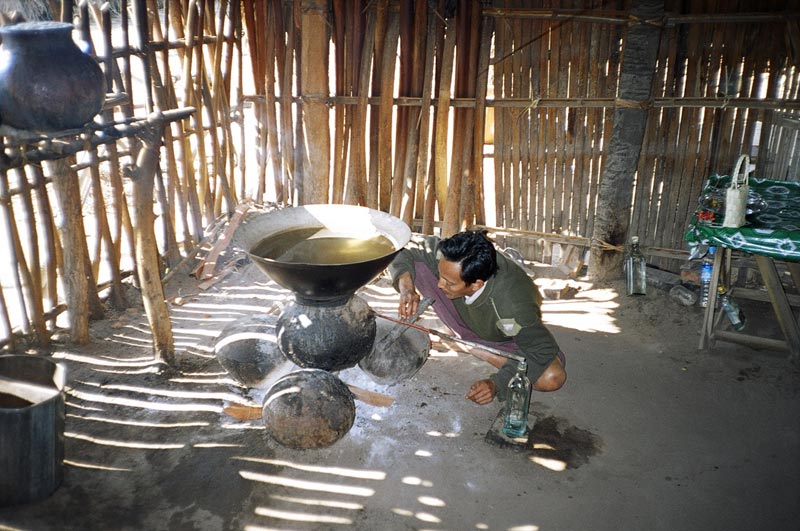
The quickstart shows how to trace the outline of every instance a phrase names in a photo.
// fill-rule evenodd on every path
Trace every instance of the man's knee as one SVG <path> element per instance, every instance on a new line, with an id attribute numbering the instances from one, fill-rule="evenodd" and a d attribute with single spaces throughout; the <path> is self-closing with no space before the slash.
<path id="1" fill-rule="evenodd" d="M 541 392 L 550 392 L 558 390 L 565 384 L 567 377 L 566 372 L 559 359 L 555 359 L 534 384 L 534 389 Z"/>

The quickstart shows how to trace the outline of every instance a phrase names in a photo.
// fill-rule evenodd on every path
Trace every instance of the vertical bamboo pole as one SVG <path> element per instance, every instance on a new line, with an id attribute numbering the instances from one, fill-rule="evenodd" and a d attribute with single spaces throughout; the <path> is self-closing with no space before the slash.
<path id="1" fill-rule="evenodd" d="M 36 191 L 38 210 L 43 228 L 44 244 L 45 251 L 40 258 L 40 266 L 45 276 L 42 296 L 46 298 L 53 309 L 58 303 L 58 284 L 57 269 L 59 261 L 60 249 L 57 248 L 53 213 L 50 202 L 45 179 L 40 166 L 36 165 L 29 165 L 27 169 L 32 174 L 32 185 Z M 52 318 L 51 326 L 55 328 L 55 317 Z"/>
<path id="2" fill-rule="evenodd" d="M 407 178 L 405 174 L 406 158 L 408 150 L 409 107 L 403 106 L 397 106 L 395 110 L 394 127 L 392 176 L 390 184 L 388 210 L 393 216 L 400 216 L 403 193 Z M 413 54 L 414 40 L 413 31 L 414 9 L 413 0 L 400 0 L 398 9 L 399 63 L 399 78 L 396 83 L 398 87 L 398 95 L 402 97 L 409 96 L 412 90 Z"/>
<path id="3" fill-rule="evenodd" d="M 358 0 L 350 3 L 353 16 L 348 18 L 346 26 L 345 44 L 347 48 L 346 60 L 345 85 L 346 96 L 355 96 L 360 78 L 361 57 L 365 38 L 366 14 L 363 0 Z M 345 119 L 344 126 L 346 133 L 344 141 L 346 146 L 342 151 L 342 162 L 344 166 L 343 172 L 346 176 L 343 200 L 347 203 L 348 189 L 351 185 L 350 180 L 353 174 L 351 167 L 353 160 L 354 122 L 356 118 L 357 107 L 353 104 L 345 107 Z"/>
<path id="4" fill-rule="evenodd" d="M 417 165 L 417 174 L 424 179 L 424 185 L 422 205 L 422 234 L 433 234 L 434 221 L 436 210 L 436 183 L 434 165 L 435 153 L 429 155 L 429 147 L 431 135 L 430 128 L 430 121 L 435 119 L 431 116 L 437 112 L 431 105 L 431 90 L 433 85 L 434 71 L 434 60 L 436 56 L 437 50 L 441 50 L 440 42 L 443 42 L 443 26 L 436 12 L 431 12 L 428 17 L 426 42 L 425 77 L 421 110 L 422 114 L 419 155 Z"/>
<path id="5" fill-rule="evenodd" d="M 479 48 L 475 91 L 476 105 L 474 116 L 472 158 L 470 162 L 470 174 L 474 187 L 469 195 L 473 199 L 475 207 L 475 223 L 482 225 L 486 224 L 483 164 L 483 157 L 485 138 L 486 97 L 488 84 L 489 64 L 492 45 L 492 38 L 494 27 L 494 20 L 490 17 L 482 17 L 482 25 L 480 39 L 476 44 Z"/>
<path id="6" fill-rule="evenodd" d="M 275 43 L 278 38 L 276 34 L 275 9 L 270 9 L 268 14 L 266 32 L 266 48 L 265 52 L 267 64 L 265 70 L 265 86 L 266 106 L 265 113 L 269 155 L 272 165 L 273 180 L 278 202 L 283 202 L 285 195 L 283 188 L 284 179 L 282 175 L 282 156 L 279 149 L 278 134 L 278 121 L 276 109 L 275 91 L 276 87 L 275 76 L 275 65 L 277 60 Z"/>
<path id="7" fill-rule="evenodd" d="M 166 157 L 165 163 L 168 180 L 168 186 L 161 204 L 171 207 L 163 214 L 169 217 L 169 224 L 164 224 L 171 232 L 175 233 L 176 222 L 180 221 L 183 231 L 182 237 L 184 249 L 188 251 L 194 244 L 187 210 L 188 200 L 178 172 L 172 128 L 172 123 L 164 128 L 164 140 L 163 144 Z M 156 85 L 155 96 L 157 105 L 162 109 L 173 108 L 178 105 L 171 73 L 168 40 L 169 29 L 168 25 L 170 5 L 168 1 L 165 5 L 165 32 L 158 17 L 158 12 L 154 4 L 156 0 L 149 0 L 148 8 L 153 15 L 150 19 L 152 23 L 153 39 L 164 44 L 160 53 L 163 72 L 159 71 L 157 60 L 152 63 L 156 66 L 153 70 Z M 167 249 L 169 264 L 174 265 L 180 258 L 177 247 L 177 239 L 173 235 Z"/>
<path id="8" fill-rule="evenodd" d="M 449 108 L 443 110 L 437 105 L 432 106 L 433 120 L 432 146 L 428 166 L 428 174 L 425 184 L 425 203 L 422 216 L 422 234 L 433 234 L 433 229 L 436 216 L 436 206 L 438 198 L 436 167 L 438 160 L 436 154 L 436 136 L 438 117 L 441 113 L 448 114 Z M 432 21 L 433 27 L 429 29 L 429 37 L 435 47 L 435 70 L 433 74 L 434 84 L 433 92 L 438 96 L 442 80 L 442 66 L 444 55 L 445 34 L 447 30 L 447 21 L 442 14 L 445 6 L 444 1 L 440 0 L 437 8 L 427 17 Z M 440 219 L 444 212 L 444 203 L 439 205 Z M 445 171 L 447 171 L 447 159 L 445 159 Z"/>
<path id="9" fill-rule="evenodd" d="M 444 47 L 442 57 L 442 67 L 440 76 L 435 129 L 435 145 L 434 149 L 437 198 L 443 216 L 442 236 L 446 237 L 456 233 L 460 230 L 460 224 L 458 218 L 458 213 L 460 202 L 460 183 L 452 183 L 448 186 L 447 178 L 448 174 L 447 161 L 448 154 L 447 143 L 449 124 L 449 115 L 451 94 L 450 87 L 453 71 L 456 36 L 456 27 L 454 19 L 447 19 L 446 24 Z"/>
<path id="10" fill-rule="evenodd" d="M 346 204 L 367 205 L 366 135 L 370 71 L 375 35 L 376 16 L 375 10 L 369 9 L 367 15 L 367 19 L 363 42 L 360 51 L 360 61 L 357 88 L 357 102 L 353 111 L 353 121 L 351 147 L 351 155 L 347 188 L 345 198 Z"/>
<path id="11" fill-rule="evenodd" d="M 302 204 L 305 194 L 306 180 L 308 173 L 304 165 L 304 159 L 307 147 L 303 116 L 305 104 L 301 96 L 297 101 L 296 108 L 296 117 L 293 121 L 294 129 L 294 159 L 293 164 L 295 173 L 293 195 L 296 203 Z M 292 4 L 293 36 L 292 44 L 296 62 L 295 73 L 297 86 L 303 87 L 304 67 L 304 56 L 302 49 L 304 31 L 302 23 L 302 3 L 295 0 Z"/>
<path id="12" fill-rule="evenodd" d="M 383 47 L 383 56 L 381 61 L 380 84 L 380 100 L 378 134 L 378 185 L 379 189 L 378 198 L 378 208 L 383 211 L 390 211 L 392 184 L 393 156 L 393 146 L 394 142 L 392 125 L 393 119 L 395 75 L 396 66 L 395 62 L 399 31 L 399 18 L 390 13 L 388 21 L 386 36 Z"/>
<path id="13" fill-rule="evenodd" d="M 347 111 L 347 105 L 336 104 L 334 110 L 333 172 L 332 176 L 331 203 L 342 203 L 344 196 L 345 176 L 348 147 L 348 134 L 345 127 L 345 118 Z M 332 0 L 333 16 L 333 27 L 335 86 L 335 96 L 342 96 L 347 95 L 347 69 L 345 59 L 346 52 L 352 53 L 346 43 L 346 36 L 350 34 L 346 30 L 346 26 L 351 17 L 345 13 L 345 0 Z"/>
<path id="14" fill-rule="evenodd" d="M 494 107 L 494 114 L 493 156 L 494 180 L 493 184 L 494 198 L 495 224 L 501 227 L 505 226 L 503 171 L 503 157 L 504 135 L 506 131 L 505 122 L 507 110 L 499 107 Z M 495 56 L 505 57 L 509 47 L 507 43 L 507 22 L 500 17 L 495 25 Z M 494 98 L 499 99 L 506 97 L 504 82 L 504 71 L 507 61 L 493 62 L 493 86 Z"/>
<path id="15" fill-rule="evenodd" d="M 28 309 L 32 302 L 28 270 L 27 263 L 21 245 L 12 204 L 7 171 L 1 171 L 0 176 L 0 204 L 6 230 L 5 239 L 8 243 L 13 271 L 11 278 L 14 286 L 14 290 L 19 308 L 19 317 L 22 333 L 26 335 L 32 333 L 31 315 Z"/>
<path id="16" fill-rule="evenodd" d="M 111 301 L 113 306 L 118 309 L 125 308 L 125 299 L 123 293 L 120 266 L 117 256 L 107 217 L 107 209 L 104 197 L 96 149 L 89 149 L 86 153 L 89 166 L 95 223 L 95 239 L 97 243 L 97 252 L 93 269 L 94 278 L 99 278 L 99 267 L 102 257 L 100 252 L 101 244 L 105 242 L 108 267 L 111 277 Z"/>
<path id="17" fill-rule="evenodd" d="M 32 195 L 32 187 L 23 169 L 17 169 L 16 174 L 22 200 L 24 207 L 22 216 L 17 215 L 16 218 L 21 218 L 29 233 L 27 239 L 28 246 L 27 253 L 30 258 L 30 266 L 27 270 L 27 281 L 29 285 L 29 290 L 31 318 L 37 345 L 45 346 L 49 345 L 49 334 L 47 330 L 44 314 L 43 304 L 42 271 L 40 255 L 40 240 L 36 223 L 35 212 Z M 23 257 L 26 253 L 21 245 L 19 252 Z"/>
<path id="18" fill-rule="evenodd" d="M 369 140 L 369 156 L 367 176 L 368 180 L 367 203 L 369 207 L 379 209 L 381 192 L 380 142 L 379 131 L 381 127 L 381 106 L 372 107 L 370 111 Z M 382 97 L 384 51 L 384 47 L 387 41 L 387 32 L 389 16 L 388 0 L 378 0 L 375 9 L 376 22 L 374 32 L 374 45 L 372 85 L 372 95 L 378 97 Z"/>
<path id="19" fill-rule="evenodd" d="M 462 188 L 459 211 L 462 227 L 466 227 L 474 223 L 476 206 L 475 202 L 476 176 L 471 171 L 473 149 L 482 152 L 482 133 L 480 137 L 480 145 L 475 145 L 475 119 L 476 107 L 462 109 L 464 127 L 463 146 L 459 152 L 453 153 L 461 159 L 459 164 L 462 176 Z M 462 62 L 464 75 L 460 83 L 466 97 L 475 98 L 477 103 L 476 86 L 478 73 L 478 57 L 480 45 L 480 29 L 482 21 L 479 2 L 472 0 L 465 0 L 467 19 L 463 27 L 467 35 L 467 44 Z"/>
<path id="20" fill-rule="evenodd" d="M 284 22 L 286 18 L 282 16 L 279 28 L 285 28 L 278 33 L 283 37 L 285 31 L 286 45 L 283 49 L 283 60 L 282 77 L 280 81 L 281 107 L 281 121 L 282 125 L 281 138 L 282 151 L 284 155 L 283 160 L 284 191 L 285 195 L 284 201 L 290 203 L 294 201 L 298 167 L 295 162 L 294 154 L 300 150 L 296 149 L 294 136 L 293 93 L 294 71 L 294 59 L 297 53 L 296 43 L 295 22 L 291 5 L 289 11 L 288 23 Z M 277 5 L 275 13 L 283 13 Z"/>
<path id="21" fill-rule="evenodd" d="M 410 108 L 407 126 L 406 153 L 403 170 L 395 178 L 392 202 L 398 205 L 397 213 L 410 227 L 415 209 L 416 190 L 419 177 L 416 170 L 420 156 L 420 137 L 427 134 L 427 129 L 422 130 L 423 124 L 421 118 L 426 99 L 423 94 L 423 84 L 427 73 L 425 69 L 426 61 L 423 55 L 426 49 L 427 23 L 427 2 L 423 0 L 417 0 L 414 10 L 414 25 L 411 34 L 413 44 L 411 52 L 412 56 L 409 61 L 412 67 L 410 87 L 410 96 L 417 97 L 423 96 L 421 106 Z"/>
<path id="22" fill-rule="evenodd" d="M 511 119 L 508 125 L 510 141 L 512 147 L 509 160 L 510 170 L 510 179 L 507 183 L 510 194 L 505 195 L 508 199 L 506 206 L 509 216 L 506 220 L 508 226 L 516 228 L 522 228 L 519 219 L 522 209 L 521 197 L 522 179 L 522 155 L 520 147 L 522 141 L 521 126 L 527 109 L 520 108 L 511 110 Z M 511 96 L 515 98 L 526 98 L 522 67 L 522 54 L 520 48 L 523 42 L 522 29 L 523 20 L 516 18 L 511 21 L 510 31 L 514 44 L 514 52 L 509 60 L 511 64 L 511 83 L 512 91 Z"/>
<path id="23" fill-rule="evenodd" d="M 192 212 L 193 226 L 195 230 L 194 239 L 199 242 L 202 238 L 202 216 L 201 199 L 198 192 L 199 188 L 195 173 L 194 163 L 192 155 L 191 136 L 187 131 L 191 128 L 192 123 L 198 124 L 198 118 L 188 118 L 180 122 L 181 136 L 179 144 L 181 151 L 182 166 L 185 180 L 185 189 L 188 196 L 188 202 Z M 185 47 L 183 53 L 183 65 L 182 77 L 184 81 L 184 92 L 182 100 L 185 106 L 191 106 L 195 104 L 192 76 L 191 71 L 194 45 L 195 45 L 197 10 L 196 0 L 190 0 L 186 9 L 185 30 L 181 30 L 181 34 L 185 35 Z M 199 129 L 200 125 L 195 125 L 195 130 Z"/>
<path id="24" fill-rule="evenodd" d="M 122 182 L 119 155 L 116 143 L 110 143 L 105 147 L 109 163 L 109 173 L 108 178 L 111 188 L 112 219 L 114 230 L 112 237 L 111 260 L 119 268 L 121 263 L 123 230 L 128 237 L 129 242 L 133 243 L 133 231 Z M 105 54 L 104 71 L 107 92 L 113 92 L 114 72 L 118 72 L 117 65 L 113 58 L 113 45 L 111 36 L 112 28 L 110 5 L 106 3 L 101 7 L 102 29 Z M 123 309 L 127 304 L 124 295 L 122 290 L 115 292 L 112 302 L 119 309 Z M 112 123 L 114 119 L 114 111 L 109 109 L 101 112 L 101 121 L 106 124 Z"/>
<path id="25" fill-rule="evenodd" d="M 305 153 L 304 176 L 306 181 L 301 199 L 301 204 L 320 203 L 327 203 L 329 199 L 330 185 L 330 149 L 329 112 L 327 104 L 328 92 L 328 11 L 327 2 L 322 0 L 302 0 L 303 12 L 301 16 L 304 35 L 316 37 L 301 39 L 301 95 L 304 100 L 302 117 L 307 143 Z"/>
<path id="26" fill-rule="evenodd" d="M 530 211 L 529 203 L 532 178 L 530 166 L 531 154 L 530 133 L 532 109 L 528 107 L 522 110 L 519 122 L 520 183 L 518 192 L 519 198 L 519 209 L 517 215 L 517 226 L 525 231 L 530 229 L 528 215 Z M 532 101 L 531 90 L 532 85 L 530 55 L 527 49 L 532 41 L 531 31 L 532 21 L 523 20 L 520 26 L 520 35 L 521 45 L 517 53 L 520 59 L 519 79 L 520 83 L 520 96 L 526 100 Z M 519 245 L 526 240 L 515 239 L 513 245 L 525 254 L 526 250 Z"/>
<path id="27" fill-rule="evenodd" d="M 464 228 L 463 215 L 464 185 L 463 160 L 463 154 L 465 142 L 464 135 L 459 133 L 468 127 L 465 121 L 466 110 L 455 106 L 452 110 L 452 131 L 460 132 L 449 135 L 451 143 L 448 188 L 449 195 L 456 191 L 458 205 L 451 205 L 454 209 L 452 213 L 456 219 L 449 220 L 451 225 L 456 232 Z M 469 45 L 469 27 L 470 23 L 469 0 L 459 0 L 454 21 L 456 41 L 455 47 L 457 52 L 454 57 L 454 94 L 457 99 L 466 95 L 465 85 L 468 77 Z M 447 221 L 447 207 L 445 207 L 445 224 Z"/>

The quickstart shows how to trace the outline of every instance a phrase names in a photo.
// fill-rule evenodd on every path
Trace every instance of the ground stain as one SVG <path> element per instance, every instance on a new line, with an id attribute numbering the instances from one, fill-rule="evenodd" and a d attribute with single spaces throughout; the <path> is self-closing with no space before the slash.
<path id="1" fill-rule="evenodd" d="M 598 454 L 603 446 L 600 438 L 589 431 L 570 425 L 566 420 L 551 416 L 537 420 L 528 438 L 526 448 L 531 451 L 531 456 L 557 460 L 566 463 L 568 469 L 575 469 L 587 463 L 590 457 Z M 542 448 L 543 444 L 547 448 Z"/>
<path id="2" fill-rule="evenodd" d="M 566 419 L 550 416 L 541 418 L 536 420 L 526 442 L 517 442 L 502 435 L 502 411 L 485 437 L 487 442 L 505 448 L 513 449 L 519 452 L 523 452 L 530 457 L 536 457 L 565 463 L 567 469 L 575 469 L 587 463 L 591 457 L 600 453 L 603 445 L 600 437 L 586 430 L 571 425 Z"/>

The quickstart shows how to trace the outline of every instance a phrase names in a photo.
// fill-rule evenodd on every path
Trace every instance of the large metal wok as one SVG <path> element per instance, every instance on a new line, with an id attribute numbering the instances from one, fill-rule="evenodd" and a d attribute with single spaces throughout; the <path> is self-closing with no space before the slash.
<path id="1" fill-rule="evenodd" d="M 294 292 L 298 299 L 308 304 L 318 304 L 335 303 L 352 295 L 357 290 L 370 282 L 387 266 L 410 239 L 411 231 L 403 221 L 386 213 L 368 208 L 350 205 L 316 204 L 281 209 L 253 216 L 244 221 L 236 231 L 234 241 L 246 251 L 251 259 L 263 272 L 280 285 Z M 253 253 L 254 248 L 269 238 L 299 228 L 318 228 L 330 235 L 345 238 L 367 238 L 379 234 L 390 240 L 394 250 L 383 255 L 364 260 L 357 259 L 343 263 L 317 264 L 266 258 Z"/>

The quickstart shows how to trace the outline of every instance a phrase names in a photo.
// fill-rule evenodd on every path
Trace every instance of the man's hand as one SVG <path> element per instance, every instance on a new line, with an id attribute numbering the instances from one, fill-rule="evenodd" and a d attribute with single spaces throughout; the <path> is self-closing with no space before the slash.
<path id="1" fill-rule="evenodd" d="M 420 300 L 420 296 L 417 292 L 412 279 L 411 274 L 406 272 L 398 278 L 398 288 L 400 296 L 398 311 L 398 316 L 403 319 L 409 318 L 417 311 Z"/>
<path id="2" fill-rule="evenodd" d="M 497 393 L 497 385 L 490 379 L 484 379 L 474 382 L 471 387 L 470 391 L 466 394 L 466 398 L 480 405 L 485 405 L 491 403 Z"/>

